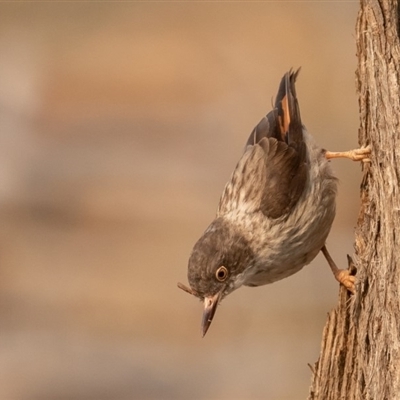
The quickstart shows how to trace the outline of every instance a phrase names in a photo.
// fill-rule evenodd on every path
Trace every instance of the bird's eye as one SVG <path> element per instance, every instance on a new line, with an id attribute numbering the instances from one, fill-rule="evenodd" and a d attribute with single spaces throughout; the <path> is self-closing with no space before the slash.
<path id="1" fill-rule="evenodd" d="M 221 282 L 225 281 L 228 276 L 228 271 L 226 267 L 222 266 L 218 268 L 215 275 L 216 275 L 216 279 Z"/>

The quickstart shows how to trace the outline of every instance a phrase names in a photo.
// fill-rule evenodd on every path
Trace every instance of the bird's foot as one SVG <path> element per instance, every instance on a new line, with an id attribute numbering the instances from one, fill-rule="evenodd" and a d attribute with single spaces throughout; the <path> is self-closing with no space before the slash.
<path id="1" fill-rule="evenodd" d="M 334 272 L 335 279 L 341 284 L 350 292 L 355 295 L 355 286 L 356 278 L 353 274 L 352 276 L 350 270 L 338 269 Z"/>
<path id="2" fill-rule="evenodd" d="M 326 151 L 324 156 L 328 159 L 337 158 L 348 158 L 354 161 L 370 162 L 371 161 L 370 157 L 371 153 L 371 148 L 372 147 L 368 146 L 367 147 L 363 147 L 343 152 L 334 152 Z"/>
<path id="3" fill-rule="evenodd" d="M 348 260 L 349 268 L 348 270 L 340 269 L 338 268 L 329 253 L 325 245 L 324 245 L 321 250 L 327 261 L 333 273 L 336 280 L 341 284 L 350 292 L 355 295 L 355 287 L 356 277 L 353 275 L 356 273 L 356 269 L 354 263 L 352 259 L 349 255 L 347 256 Z"/>

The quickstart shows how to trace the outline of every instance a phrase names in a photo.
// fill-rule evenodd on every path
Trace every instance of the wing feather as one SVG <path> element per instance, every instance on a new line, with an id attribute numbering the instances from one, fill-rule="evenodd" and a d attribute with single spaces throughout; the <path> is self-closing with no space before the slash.
<path id="1" fill-rule="evenodd" d="M 307 152 L 303 136 L 303 128 L 295 88 L 295 81 L 299 71 L 294 72 L 289 71 L 282 79 L 276 100 L 275 109 L 268 113 L 253 130 L 248 140 L 245 152 L 239 161 L 231 177 L 224 190 L 217 213 L 221 215 L 239 209 L 244 212 L 255 212 L 260 211 L 269 218 L 278 218 L 288 213 L 296 204 L 303 192 L 308 179 Z"/>

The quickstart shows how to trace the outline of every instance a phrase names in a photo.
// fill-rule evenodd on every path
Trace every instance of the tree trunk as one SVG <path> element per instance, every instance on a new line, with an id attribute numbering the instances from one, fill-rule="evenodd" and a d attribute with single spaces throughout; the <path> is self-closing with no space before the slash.
<path id="1" fill-rule="evenodd" d="M 356 28 L 358 61 L 357 81 L 361 122 L 359 133 L 359 143 L 364 146 L 370 144 L 372 151 L 371 164 L 364 166 L 364 177 L 361 187 L 361 207 L 355 237 L 355 265 L 357 269 L 357 292 L 355 296 L 349 296 L 344 289 L 340 289 L 339 304 L 329 315 L 323 334 L 320 357 L 315 366 L 308 400 L 354 400 L 400 399 L 400 198 L 399 191 L 400 163 L 400 89 L 399 0 L 362 0 Z"/>

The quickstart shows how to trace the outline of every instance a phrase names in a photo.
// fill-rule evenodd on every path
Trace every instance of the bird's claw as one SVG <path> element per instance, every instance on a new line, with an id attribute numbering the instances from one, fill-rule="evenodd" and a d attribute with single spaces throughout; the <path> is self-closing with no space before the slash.
<path id="1" fill-rule="evenodd" d="M 368 144 L 368 146 L 355 149 L 343 152 L 334 152 L 326 151 L 324 156 L 328 159 L 337 158 L 346 158 L 350 159 L 354 161 L 360 161 L 366 163 L 371 161 L 370 157 L 371 153 L 371 148 Z"/>
<path id="2" fill-rule="evenodd" d="M 347 290 L 353 294 L 355 294 L 355 286 L 356 278 L 354 275 L 353 276 L 349 270 L 339 269 L 335 272 L 335 277 L 338 282 L 344 286 Z"/>
<path id="3" fill-rule="evenodd" d="M 371 154 L 371 147 L 369 146 L 365 147 L 363 147 L 349 151 L 350 155 L 351 154 L 350 158 L 354 161 L 371 162 L 370 156 Z"/>

